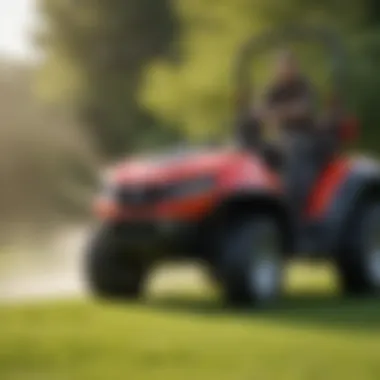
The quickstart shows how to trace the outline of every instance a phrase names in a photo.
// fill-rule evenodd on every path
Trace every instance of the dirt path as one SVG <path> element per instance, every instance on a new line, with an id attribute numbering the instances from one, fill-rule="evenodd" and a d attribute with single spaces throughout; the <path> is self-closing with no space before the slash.
<path id="1" fill-rule="evenodd" d="M 72 228 L 60 233 L 54 241 L 41 252 L 15 252 L 8 255 L 7 267 L 0 272 L 0 303 L 27 301 L 35 299 L 78 298 L 86 296 L 86 292 L 82 270 L 83 254 L 89 234 L 89 228 Z M 184 266 L 166 266 L 157 270 L 151 280 L 155 293 L 171 289 L 181 292 L 190 289 L 194 291 L 203 289 L 206 281 L 204 274 L 198 267 L 189 264 Z"/>
<path id="2" fill-rule="evenodd" d="M 83 280 L 81 274 L 81 265 L 83 248 L 88 234 L 88 228 L 77 228 L 73 229 L 68 229 L 58 235 L 44 250 L 36 252 L 20 252 L 18 251 L 7 254 L 4 260 L 6 267 L 0 275 L 0 302 L 30 298 L 51 298 L 66 296 L 82 296 L 84 292 Z"/>

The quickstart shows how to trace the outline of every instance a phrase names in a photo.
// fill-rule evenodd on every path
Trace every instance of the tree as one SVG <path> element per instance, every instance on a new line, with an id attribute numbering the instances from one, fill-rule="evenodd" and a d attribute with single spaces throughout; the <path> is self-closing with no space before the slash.
<path id="1" fill-rule="evenodd" d="M 169 4 L 169 0 L 115 0 L 111 1 L 93 0 L 70 1 L 64 0 L 40 0 L 41 10 L 46 22 L 40 38 L 45 49 L 47 60 L 42 73 L 43 83 L 41 87 L 47 98 L 68 102 L 75 109 L 78 116 L 89 126 L 99 145 L 106 154 L 111 156 L 134 148 L 144 137 L 148 136 L 160 127 L 155 121 L 151 113 L 138 103 L 136 94 L 139 90 L 143 70 L 153 58 L 170 55 L 172 38 L 177 31 L 177 25 Z"/>
<path id="2" fill-rule="evenodd" d="M 249 35 L 290 23 L 307 22 L 332 27 L 343 36 L 350 51 L 350 72 L 347 84 L 350 105 L 356 108 L 365 126 L 365 135 L 370 124 L 377 123 L 375 112 L 380 95 L 374 76 L 378 58 L 374 58 L 379 34 L 377 30 L 379 7 L 376 1 L 312 0 L 208 0 L 115 0 L 111 1 L 93 0 L 70 1 L 66 0 L 40 0 L 47 23 L 45 37 L 47 60 L 42 76 L 46 85 L 41 87 L 51 99 L 56 95 L 73 105 L 79 115 L 91 126 L 91 130 L 107 154 L 116 154 L 148 141 L 180 136 L 197 139 L 219 136 L 229 132 L 229 126 L 232 121 L 233 91 L 232 69 L 237 49 Z M 309 58 L 309 67 L 319 85 L 326 86 L 319 61 L 307 49 L 301 48 L 302 55 Z M 254 69 L 258 78 L 263 80 L 268 74 L 268 62 L 265 58 Z M 172 61 L 172 55 L 178 56 L 180 60 Z"/>
<path id="3" fill-rule="evenodd" d="M 357 2 L 325 1 L 319 2 L 304 0 L 281 1 L 277 0 L 233 0 L 204 1 L 183 0 L 174 2 L 179 20 L 183 28 L 181 43 L 182 53 L 182 61 L 178 66 L 162 59 L 154 61 L 146 71 L 146 84 L 142 93 L 142 101 L 150 108 L 165 122 L 179 127 L 190 138 L 201 139 L 228 132 L 231 119 L 234 93 L 232 71 L 238 49 L 247 38 L 264 30 L 291 23 L 299 23 L 302 18 L 311 23 L 333 26 L 342 33 L 349 33 L 359 22 L 358 9 L 362 6 Z M 253 68 L 259 80 L 268 77 L 268 55 Z M 309 59 L 310 69 L 317 72 L 320 68 L 313 59 Z M 321 74 L 317 73 L 316 77 L 321 78 Z"/>
<path id="4" fill-rule="evenodd" d="M 71 221 L 75 218 L 88 216 L 88 205 L 95 178 L 95 168 L 98 162 L 97 156 L 88 137 L 69 116 L 66 110 L 47 107 L 38 100 L 33 91 L 33 68 L 10 62 L 0 62 L 0 111 L 2 123 L 0 130 L 0 175 L 2 182 L 0 189 L 0 239 L 11 236 L 16 232 L 25 235 L 26 231 L 33 233 L 40 232 L 46 236 L 48 228 L 65 219 Z"/>

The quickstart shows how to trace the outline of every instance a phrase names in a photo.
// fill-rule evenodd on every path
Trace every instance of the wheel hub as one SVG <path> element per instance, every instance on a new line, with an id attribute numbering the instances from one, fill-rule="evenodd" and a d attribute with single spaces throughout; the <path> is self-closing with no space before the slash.
<path id="1" fill-rule="evenodd" d="M 273 297 L 277 291 L 281 267 L 280 257 L 281 253 L 279 248 L 278 235 L 276 225 L 272 223 L 265 223 L 256 233 L 254 246 L 251 257 L 250 280 L 251 291 L 255 294 L 257 298 L 264 300 Z"/>

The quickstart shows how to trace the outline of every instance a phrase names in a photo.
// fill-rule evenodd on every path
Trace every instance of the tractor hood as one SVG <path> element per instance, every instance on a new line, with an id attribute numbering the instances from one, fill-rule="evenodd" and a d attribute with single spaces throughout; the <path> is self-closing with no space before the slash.
<path id="1" fill-rule="evenodd" d="M 240 154 L 231 148 L 209 149 L 201 149 L 183 150 L 160 154 L 148 155 L 141 157 L 134 157 L 125 160 L 112 168 L 109 172 L 109 177 L 112 182 L 123 183 L 141 183 L 166 181 L 192 177 L 200 175 L 214 174 L 228 165 Z"/>

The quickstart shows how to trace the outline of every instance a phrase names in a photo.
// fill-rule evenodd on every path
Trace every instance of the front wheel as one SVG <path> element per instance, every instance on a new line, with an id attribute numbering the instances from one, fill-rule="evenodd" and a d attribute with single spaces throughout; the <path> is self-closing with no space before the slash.
<path id="1" fill-rule="evenodd" d="M 98 297 L 106 299 L 121 299 L 130 300 L 139 298 L 142 293 L 145 278 L 147 272 L 147 268 L 128 252 L 125 251 L 120 243 L 118 244 L 117 240 L 112 230 L 105 227 L 97 232 L 90 245 L 86 257 L 85 267 L 87 282 L 90 292 Z"/>
<path id="2" fill-rule="evenodd" d="M 228 303 L 235 305 L 252 305 L 261 306 L 272 302 L 280 296 L 282 290 L 283 270 L 283 237 L 280 226 L 275 217 L 259 215 L 236 221 L 221 239 L 220 255 L 218 259 L 218 276 L 224 290 Z"/>
<path id="3" fill-rule="evenodd" d="M 349 224 L 344 237 L 345 240 L 339 253 L 337 262 L 343 290 L 346 294 L 359 295 L 367 295 L 380 294 L 380 200 L 368 201 L 359 205 L 349 221 Z"/>

